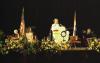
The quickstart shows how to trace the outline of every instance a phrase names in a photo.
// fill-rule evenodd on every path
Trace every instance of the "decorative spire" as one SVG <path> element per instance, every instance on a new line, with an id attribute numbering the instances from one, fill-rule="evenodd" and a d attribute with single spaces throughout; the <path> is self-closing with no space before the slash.
<path id="1" fill-rule="evenodd" d="M 22 9 L 22 17 L 24 17 L 24 6 Z"/>
<path id="2" fill-rule="evenodd" d="M 22 13 L 21 19 L 20 30 L 20 35 L 23 36 L 25 35 L 25 27 L 24 16 L 24 8 L 23 6 Z"/>
<path id="3" fill-rule="evenodd" d="M 77 35 L 76 34 L 76 10 L 74 13 L 74 23 L 73 32 L 73 36 Z"/>

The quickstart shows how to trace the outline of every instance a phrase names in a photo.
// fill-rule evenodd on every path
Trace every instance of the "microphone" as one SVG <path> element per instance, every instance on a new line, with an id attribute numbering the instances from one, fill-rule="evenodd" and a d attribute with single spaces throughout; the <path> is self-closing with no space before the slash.
<path id="1" fill-rule="evenodd" d="M 62 26 L 62 24 L 58 24 L 61 26 Z"/>

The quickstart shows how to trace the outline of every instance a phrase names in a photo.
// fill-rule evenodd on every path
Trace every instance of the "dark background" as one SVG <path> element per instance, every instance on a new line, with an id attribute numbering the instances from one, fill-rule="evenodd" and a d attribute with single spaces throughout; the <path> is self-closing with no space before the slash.
<path id="1" fill-rule="evenodd" d="M 59 18 L 60 22 L 68 28 L 74 27 L 73 26 L 73 20 L 74 12 L 76 9 L 77 21 L 77 31 L 78 29 L 77 33 L 81 32 L 81 30 L 89 27 L 92 28 L 95 33 L 99 36 L 100 32 L 99 25 L 100 25 L 99 20 L 100 22 L 100 7 L 99 7 L 100 5 L 99 0 L 0 0 L 0 29 L 4 31 L 7 34 L 13 33 L 13 30 L 17 28 L 18 29 L 20 24 L 21 18 L 20 20 L 22 9 L 23 5 L 24 6 L 25 12 L 25 18 L 26 26 L 30 25 L 30 26 L 34 27 L 33 28 L 36 32 L 39 37 L 40 38 L 41 38 L 48 35 L 50 27 L 52 23 L 52 19 L 56 17 Z M 34 28 L 35 26 L 35 30 Z M 70 30 L 71 32 L 71 29 Z"/>

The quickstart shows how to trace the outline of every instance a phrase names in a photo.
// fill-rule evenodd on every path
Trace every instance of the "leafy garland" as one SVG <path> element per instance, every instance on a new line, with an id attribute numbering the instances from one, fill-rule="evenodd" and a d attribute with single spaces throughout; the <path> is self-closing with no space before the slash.
<path id="1" fill-rule="evenodd" d="M 40 42 L 32 43 L 28 43 L 25 37 L 21 37 L 19 40 L 5 39 L 5 45 L 4 43 L 3 45 L 4 42 L 2 41 L 0 41 L 0 53 L 3 54 L 7 54 L 11 52 L 17 52 L 21 54 L 24 54 L 25 51 L 27 54 L 36 54 L 37 52 L 44 51 L 57 52 L 62 50 L 66 50 L 71 47 L 70 46 L 70 45 L 66 43 L 57 44 L 57 43 L 49 41 L 45 42 L 42 42 L 38 43 Z M 92 50 L 97 50 L 95 51 L 100 52 L 100 42 L 97 42 L 94 37 L 93 40 L 92 40 L 88 42 L 89 44 L 88 48 Z"/>

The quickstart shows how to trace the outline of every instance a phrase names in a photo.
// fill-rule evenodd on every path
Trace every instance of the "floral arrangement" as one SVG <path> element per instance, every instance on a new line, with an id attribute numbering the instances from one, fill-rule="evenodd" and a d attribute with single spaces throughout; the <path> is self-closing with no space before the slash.
<path id="1" fill-rule="evenodd" d="M 41 47 L 42 50 L 56 50 L 54 51 L 66 50 L 70 47 L 70 45 L 66 43 L 63 43 L 63 42 L 59 44 L 54 42 L 42 42 Z"/>
<path id="2" fill-rule="evenodd" d="M 11 39 L 7 39 L 9 38 L 5 39 L 5 43 L 2 41 L 0 41 L 0 53 L 3 54 L 7 54 L 11 52 L 17 52 L 21 54 L 24 54 L 26 52 L 28 54 L 36 54 L 38 52 L 43 51 L 58 52 L 62 50 L 66 50 L 70 48 L 71 47 L 69 43 L 64 42 L 58 43 L 56 43 L 52 41 L 43 41 L 39 43 L 39 42 L 32 43 L 28 42 L 26 38 L 24 37 L 20 37 L 20 38 L 16 40 L 14 39 L 15 40 Z M 95 51 L 100 52 L 100 42 L 98 42 L 97 38 L 92 38 L 92 39 L 88 41 L 88 49 L 93 50 L 97 50 Z"/>
<path id="3" fill-rule="evenodd" d="M 34 53 L 36 53 L 35 44 L 32 44 L 31 42 L 31 44 L 27 42 L 26 38 L 23 37 L 22 39 L 22 37 L 16 40 L 12 39 L 7 39 L 9 38 L 5 39 L 5 44 L 0 44 L 0 53 L 4 54 L 8 54 L 10 52 L 17 52 L 23 54 L 25 51 L 26 49 L 27 53 L 27 54 Z M 27 45 L 26 46 L 26 44 L 27 44 Z"/>
<path id="4" fill-rule="evenodd" d="M 95 51 L 100 52 L 100 42 L 96 39 L 98 38 L 94 37 L 88 41 L 88 49 L 93 50 L 97 50 Z"/>

